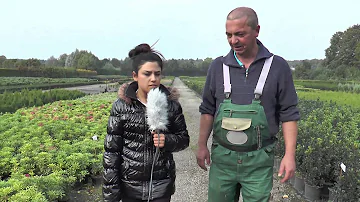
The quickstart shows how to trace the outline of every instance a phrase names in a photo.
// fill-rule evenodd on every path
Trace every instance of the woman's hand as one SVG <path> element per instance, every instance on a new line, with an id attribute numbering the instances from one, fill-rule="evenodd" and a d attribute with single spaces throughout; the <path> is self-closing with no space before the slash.
<path id="1" fill-rule="evenodd" d="M 163 148 L 165 143 L 165 135 L 163 134 L 156 134 L 155 132 L 152 132 L 153 136 L 154 146 L 156 147 Z M 159 135 L 160 135 L 160 141 L 159 139 Z"/>

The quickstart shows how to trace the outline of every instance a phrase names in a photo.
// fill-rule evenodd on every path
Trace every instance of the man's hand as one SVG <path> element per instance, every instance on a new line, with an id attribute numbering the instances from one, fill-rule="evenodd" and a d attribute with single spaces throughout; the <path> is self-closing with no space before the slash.
<path id="1" fill-rule="evenodd" d="M 205 163 L 209 166 L 211 164 L 210 159 L 210 154 L 208 149 L 207 146 L 199 146 L 199 149 L 198 147 L 196 158 L 197 156 L 197 163 L 203 170 L 207 171 L 207 166 L 206 168 Z"/>
<path id="2" fill-rule="evenodd" d="M 296 167 L 295 158 L 296 147 L 297 141 L 296 143 L 298 129 L 297 126 L 297 122 L 295 121 L 290 121 L 288 122 L 283 122 L 282 125 L 284 138 L 285 146 L 285 155 L 281 162 L 278 177 L 282 176 L 285 171 L 285 175 L 284 178 L 280 181 L 283 183 L 287 181 L 289 179 L 294 176 L 295 171 Z"/>
<path id="3" fill-rule="evenodd" d="M 212 129 L 213 119 L 213 115 L 207 114 L 202 114 L 200 118 L 200 128 L 198 144 L 198 148 L 196 156 L 198 165 L 204 170 L 207 171 L 207 166 L 206 168 L 205 163 L 209 166 L 210 166 L 210 155 L 209 150 L 207 147 L 208 138 L 209 138 Z"/>
<path id="4" fill-rule="evenodd" d="M 153 136 L 154 146 L 156 147 L 163 148 L 165 143 L 165 136 L 164 134 L 160 134 L 160 141 L 159 138 L 159 134 L 157 134 L 154 132 L 152 132 Z"/>
<path id="5" fill-rule="evenodd" d="M 280 166 L 279 172 L 278 175 L 279 177 L 283 175 L 285 170 L 285 175 L 281 181 L 279 182 L 283 183 L 285 182 L 294 176 L 296 168 L 295 157 L 294 155 L 285 155 L 282 160 Z"/>

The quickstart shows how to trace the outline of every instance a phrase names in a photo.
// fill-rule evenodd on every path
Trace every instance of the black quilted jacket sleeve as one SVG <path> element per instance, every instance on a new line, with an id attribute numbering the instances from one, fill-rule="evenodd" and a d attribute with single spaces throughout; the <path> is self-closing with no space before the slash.
<path id="1" fill-rule="evenodd" d="M 165 134 L 165 150 L 171 152 L 175 152 L 180 151 L 188 147 L 189 145 L 189 137 L 186 125 L 184 116 L 182 112 L 182 108 L 180 104 L 176 101 L 172 101 L 172 110 L 168 110 L 172 113 L 170 116 L 170 124 L 169 133 Z"/>
<path id="2" fill-rule="evenodd" d="M 123 128 L 119 126 L 121 126 L 121 118 L 120 109 L 119 100 L 114 103 L 110 112 L 110 116 L 108 122 L 107 130 L 107 134 L 104 143 L 104 148 L 105 150 L 103 158 L 103 165 L 104 169 L 103 178 L 103 194 L 105 202 L 119 202 L 121 198 L 120 182 L 121 182 L 120 170 L 122 159 L 121 153 L 123 144 L 122 133 L 123 135 Z"/>

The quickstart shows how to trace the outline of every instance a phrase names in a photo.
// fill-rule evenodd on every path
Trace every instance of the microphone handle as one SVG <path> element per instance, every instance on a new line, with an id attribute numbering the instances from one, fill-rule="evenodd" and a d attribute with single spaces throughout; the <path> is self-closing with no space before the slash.
<path id="1" fill-rule="evenodd" d="M 158 160 L 160 152 L 160 147 L 158 146 L 157 145 L 156 149 L 152 164 L 150 179 L 149 188 L 148 199 L 147 201 L 149 202 L 151 197 L 152 191 L 153 177 L 153 173 L 155 164 Z M 160 144 L 160 132 L 159 130 L 155 130 L 155 134 L 158 134 L 158 144 Z"/>

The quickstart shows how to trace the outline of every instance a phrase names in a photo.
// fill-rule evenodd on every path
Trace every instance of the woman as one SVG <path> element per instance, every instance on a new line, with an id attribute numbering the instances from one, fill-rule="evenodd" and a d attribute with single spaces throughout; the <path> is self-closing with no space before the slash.
<path id="1" fill-rule="evenodd" d="M 133 70 L 132 74 L 134 81 L 129 84 L 123 84 L 120 88 L 118 94 L 119 98 L 113 105 L 110 114 L 104 146 L 105 147 L 104 158 L 104 180 L 103 193 L 105 201 L 139 202 L 143 201 L 164 202 L 169 202 L 173 193 L 175 192 L 175 164 L 172 153 L 182 150 L 188 147 L 189 143 L 189 138 L 187 129 L 181 106 L 178 101 L 174 89 L 167 88 L 160 84 L 161 76 L 163 65 L 162 55 L 154 50 L 147 44 L 140 44 L 128 53 L 132 61 Z M 157 87 L 167 95 L 168 109 L 167 108 L 168 120 L 167 130 L 163 131 L 159 134 L 150 131 L 146 121 L 146 113 L 147 95 L 150 90 Z M 153 172 L 151 173 L 156 147 L 160 147 L 160 154 L 154 166 Z M 150 179 L 152 175 L 152 182 L 150 186 Z"/>

